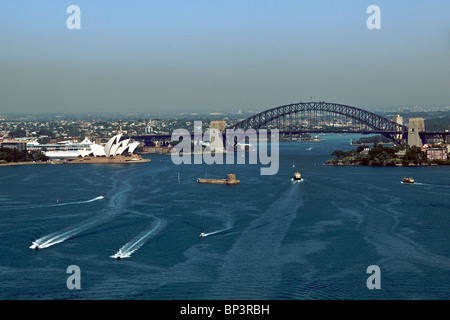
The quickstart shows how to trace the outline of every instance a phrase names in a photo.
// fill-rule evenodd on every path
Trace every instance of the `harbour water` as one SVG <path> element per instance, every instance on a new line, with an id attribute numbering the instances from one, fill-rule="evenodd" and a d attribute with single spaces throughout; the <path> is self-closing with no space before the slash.
<path id="1" fill-rule="evenodd" d="M 450 299 L 450 166 L 402 167 L 323 166 L 335 149 L 350 150 L 349 142 L 355 135 L 330 135 L 320 142 L 280 142 L 280 170 L 274 176 L 260 176 L 260 165 L 173 165 L 170 156 L 150 155 L 151 163 L 120 165 L 37 165 L 0 167 L 0 299 L 283 299 Z M 232 171 L 242 183 L 233 186 L 198 184 L 196 178 L 211 177 L 223 178 Z M 81 289 L 69 290 L 66 285 L 68 277 L 67 268 L 72 265 L 79 266 Z M 379 266 L 381 288 L 369 290 L 366 283 L 369 276 L 366 269 L 372 265 Z M 304 180 L 294 184 L 290 178 L 298 168 Z M 411 175 L 417 183 L 405 186 L 400 179 Z M 31 250 L 34 241 L 43 247 L 39 250 Z M 119 251 L 123 256 L 122 260 L 113 259 Z M 198 237 L 204 231 L 207 237 Z"/>

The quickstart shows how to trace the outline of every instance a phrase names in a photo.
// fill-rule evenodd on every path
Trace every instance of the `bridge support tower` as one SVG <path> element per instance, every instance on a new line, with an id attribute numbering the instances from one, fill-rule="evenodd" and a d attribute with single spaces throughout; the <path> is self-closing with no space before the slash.
<path id="1" fill-rule="evenodd" d="M 425 127 L 424 120 L 423 118 L 411 118 L 409 119 L 408 132 L 408 137 L 407 141 L 409 146 L 414 146 L 421 147 L 423 146 L 423 142 L 421 138 L 419 133 L 425 131 Z"/>

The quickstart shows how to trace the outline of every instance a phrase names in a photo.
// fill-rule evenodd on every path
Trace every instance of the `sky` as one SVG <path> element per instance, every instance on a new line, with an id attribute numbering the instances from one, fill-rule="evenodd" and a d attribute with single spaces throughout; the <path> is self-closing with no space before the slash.
<path id="1" fill-rule="evenodd" d="M 312 99 L 365 108 L 416 105 L 450 105 L 450 0 L 342 0 L 269 0 L 53 0 L 15 1 L 0 1 L 0 114 L 13 113 L 145 112 L 226 112 L 239 109 L 261 111 L 278 106 Z M 66 11 L 71 4 L 80 7 L 80 29 L 67 29 L 66 21 L 72 15 Z M 370 30 L 366 24 L 371 14 L 366 11 L 371 4 L 380 7 L 380 29 Z"/>

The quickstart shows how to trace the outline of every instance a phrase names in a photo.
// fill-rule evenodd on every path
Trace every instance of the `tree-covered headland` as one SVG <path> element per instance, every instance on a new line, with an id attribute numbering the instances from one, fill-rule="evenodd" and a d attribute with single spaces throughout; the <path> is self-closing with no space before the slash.
<path id="1" fill-rule="evenodd" d="M 24 150 L 25 151 L 19 151 L 16 149 L 4 148 L 0 148 L 0 163 L 11 162 L 44 162 L 49 160 L 49 158 L 39 151 L 32 151 L 28 152 Z"/>
<path id="2" fill-rule="evenodd" d="M 348 151 L 336 150 L 331 154 L 334 158 L 329 160 L 324 164 L 329 165 L 352 165 L 375 166 L 407 166 L 430 165 L 450 165 L 450 160 L 438 160 L 430 161 L 428 160 L 425 152 L 423 152 L 421 148 L 414 146 L 403 146 L 383 147 L 383 145 L 375 144 L 372 148 L 365 146 L 359 146 L 354 150 Z M 433 147 L 444 147 L 441 145 L 436 145 Z"/>

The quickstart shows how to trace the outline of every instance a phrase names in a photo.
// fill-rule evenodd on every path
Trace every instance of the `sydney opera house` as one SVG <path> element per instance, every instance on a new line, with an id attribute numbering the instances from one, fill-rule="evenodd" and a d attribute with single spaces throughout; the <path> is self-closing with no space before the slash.
<path id="1" fill-rule="evenodd" d="M 96 144 L 90 144 L 91 154 L 95 157 L 100 157 L 104 156 L 107 157 L 121 155 L 125 152 L 130 153 L 128 154 L 133 154 L 136 148 L 139 144 L 139 142 L 130 143 L 130 139 L 120 141 L 122 134 L 118 134 L 112 138 L 107 142 L 105 146 L 100 145 Z"/>
<path id="2" fill-rule="evenodd" d="M 127 139 L 120 141 L 122 134 L 118 134 L 108 141 L 105 146 L 96 144 L 90 144 L 88 149 L 79 150 L 80 155 L 76 157 L 67 159 L 67 163 L 120 163 L 143 162 L 149 162 L 151 159 L 145 159 L 141 156 L 134 153 L 135 150 L 139 144 L 139 142 L 134 142 L 130 143 L 130 139 Z"/>

